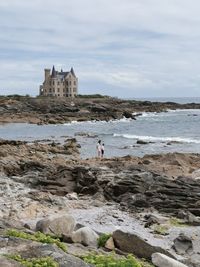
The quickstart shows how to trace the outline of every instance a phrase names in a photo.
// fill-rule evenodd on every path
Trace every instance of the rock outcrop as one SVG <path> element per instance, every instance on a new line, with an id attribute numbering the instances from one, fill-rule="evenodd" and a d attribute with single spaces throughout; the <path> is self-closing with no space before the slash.
<path id="1" fill-rule="evenodd" d="M 158 112 L 165 111 L 169 109 L 195 109 L 200 108 L 200 104 L 191 103 L 189 104 L 179 104 L 171 102 L 162 103 L 162 102 L 139 101 L 135 100 L 123 100 L 109 97 L 95 98 L 75 98 L 72 103 L 71 99 L 60 99 L 44 97 L 33 98 L 33 97 L 14 96 L 12 97 L 0 97 L 0 123 L 17 122 L 25 122 L 39 124 L 55 124 L 69 122 L 73 121 L 104 120 L 120 119 L 124 117 L 132 119 L 136 119 L 137 115 L 144 111 L 147 112 Z"/>
<path id="2" fill-rule="evenodd" d="M 138 166 L 130 166 L 124 170 L 119 169 L 119 166 L 108 168 L 86 167 L 82 166 L 74 169 L 73 172 L 77 182 L 77 193 L 94 194 L 103 189 L 104 195 L 107 199 L 116 201 L 120 203 L 122 207 L 126 207 L 132 210 L 142 211 L 146 208 L 153 207 L 162 213 L 169 213 L 175 215 L 177 215 L 180 210 L 186 210 L 197 216 L 200 216 L 199 201 L 199 197 L 200 181 L 185 177 L 179 177 L 173 181 L 164 175 L 159 175 L 153 172 L 148 171 Z"/>

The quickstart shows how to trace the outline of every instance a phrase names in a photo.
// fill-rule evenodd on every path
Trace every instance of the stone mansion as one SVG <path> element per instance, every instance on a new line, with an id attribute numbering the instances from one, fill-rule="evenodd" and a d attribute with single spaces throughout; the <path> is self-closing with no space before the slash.
<path id="1" fill-rule="evenodd" d="M 44 81 L 42 85 L 40 85 L 40 95 L 42 96 L 63 97 L 75 97 L 78 93 L 78 80 L 72 67 L 69 72 L 64 72 L 61 68 L 61 72 L 55 70 L 54 65 L 52 69 L 53 70 L 48 69 L 44 69 L 44 73 L 45 77 Z"/>

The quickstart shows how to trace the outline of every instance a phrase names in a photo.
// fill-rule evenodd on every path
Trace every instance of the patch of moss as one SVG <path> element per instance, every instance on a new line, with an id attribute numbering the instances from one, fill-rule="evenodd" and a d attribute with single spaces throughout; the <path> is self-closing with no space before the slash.
<path id="1" fill-rule="evenodd" d="M 165 225 L 155 225 L 154 228 L 154 233 L 162 235 L 166 235 L 168 233 L 169 227 Z"/>
<path id="2" fill-rule="evenodd" d="M 127 257 L 116 257 L 116 255 L 112 253 L 112 254 L 107 255 L 99 254 L 90 254 L 80 257 L 87 263 L 92 264 L 97 267 L 151 267 L 153 266 L 145 262 L 141 261 L 137 259 L 132 255 L 128 255 Z"/>
<path id="3" fill-rule="evenodd" d="M 170 219 L 170 224 L 173 226 L 179 227 L 183 227 L 187 225 L 180 220 L 180 219 L 173 217 L 171 218 Z"/>
<path id="4" fill-rule="evenodd" d="M 107 241 L 112 235 L 113 234 L 107 234 L 103 233 L 105 234 L 101 234 L 98 239 L 98 247 L 104 247 Z"/>
<path id="5" fill-rule="evenodd" d="M 37 241 L 42 243 L 46 243 L 55 244 L 65 252 L 67 251 L 67 248 L 65 244 L 61 242 L 58 238 L 48 235 L 46 235 L 40 232 L 37 232 L 33 234 L 29 234 L 22 231 L 18 231 L 14 229 L 11 229 L 6 232 L 6 234 L 9 236 L 17 237 L 19 238 L 26 239 L 34 241 Z"/>
<path id="6" fill-rule="evenodd" d="M 59 264 L 50 257 L 36 258 L 29 258 L 27 259 L 23 258 L 19 255 L 8 255 L 7 258 L 12 259 L 20 263 L 26 267 L 59 267 Z"/>

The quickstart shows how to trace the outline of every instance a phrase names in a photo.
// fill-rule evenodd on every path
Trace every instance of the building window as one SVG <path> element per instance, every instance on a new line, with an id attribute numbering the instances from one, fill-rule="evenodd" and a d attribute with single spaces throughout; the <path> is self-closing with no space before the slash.
<path id="1" fill-rule="evenodd" d="M 68 81 L 66 81 L 66 85 L 68 85 Z"/>
<path id="2" fill-rule="evenodd" d="M 60 88 L 57 88 L 57 91 L 60 92 Z"/>
<path id="3" fill-rule="evenodd" d="M 60 84 L 59 80 L 57 84 L 59 85 Z"/>
<path id="4" fill-rule="evenodd" d="M 71 85 L 71 81 L 69 81 L 69 85 Z"/>
<path id="5" fill-rule="evenodd" d="M 74 81 L 74 85 L 76 85 L 76 81 Z"/>
<path id="6" fill-rule="evenodd" d="M 75 93 L 76 92 L 76 88 L 73 88 L 73 92 Z"/>

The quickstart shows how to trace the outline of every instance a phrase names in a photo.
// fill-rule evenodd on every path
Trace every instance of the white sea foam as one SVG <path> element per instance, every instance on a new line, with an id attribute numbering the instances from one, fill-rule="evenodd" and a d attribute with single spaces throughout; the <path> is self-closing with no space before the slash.
<path id="1" fill-rule="evenodd" d="M 177 109 L 173 110 L 171 109 L 167 109 L 166 112 L 135 112 L 131 114 L 136 115 L 140 115 L 140 117 L 160 117 L 167 116 L 176 115 L 176 113 L 180 115 L 180 113 L 183 113 L 181 114 L 186 115 L 185 113 L 189 114 L 193 113 L 196 114 L 200 114 L 200 109 Z"/>
<path id="2" fill-rule="evenodd" d="M 162 137 L 146 136 L 133 135 L 127 134 L 118 134 L 114 133 L 113 136 L 116 137 L 120 137 L 130 139 L 140 139 L 146 141 L 163 142 L 173 142 L 171 141 L 186 143 L 193 143 L 200 144 L 200 140 L 187 138 L 175 137 Z"/>
<path id="3" fill-rule="evenodd" d="M 116 119 L 107 121 L 102 120 L 102 121 L 93 120 L 91 121 L 73 121 L 62 124 L 65 126 L 75 125 L 82 124 L 80 125 L 85 124 L 99 124 L 112 123 L 127 122 L 133 121 L 133 119 L 129 118 L 122 117 L 124 118 L 120 119 Z M 60 127 L 60 124 L 59 125 Z"/>
<path id="4" fill-rule="evenodd" d="M 72 121 L 70 122 L 65 123 L 62 125 L 67 126 L 75 125 L 84 124 L 90 124 L 98 122 L 96 121 Z M 60 127 L 60 124 L 59 125 Z"/>
<path id="5" fill-rule="evenodd" d="M 194 112 L 192 113 L 199 112 L 200 112 L 200 109 L 177 109 L 171 110 L 173 109 L 167 109 L 167 111 L 172 113 L 177 112 L 186 112 L 191 113 Z"/>

